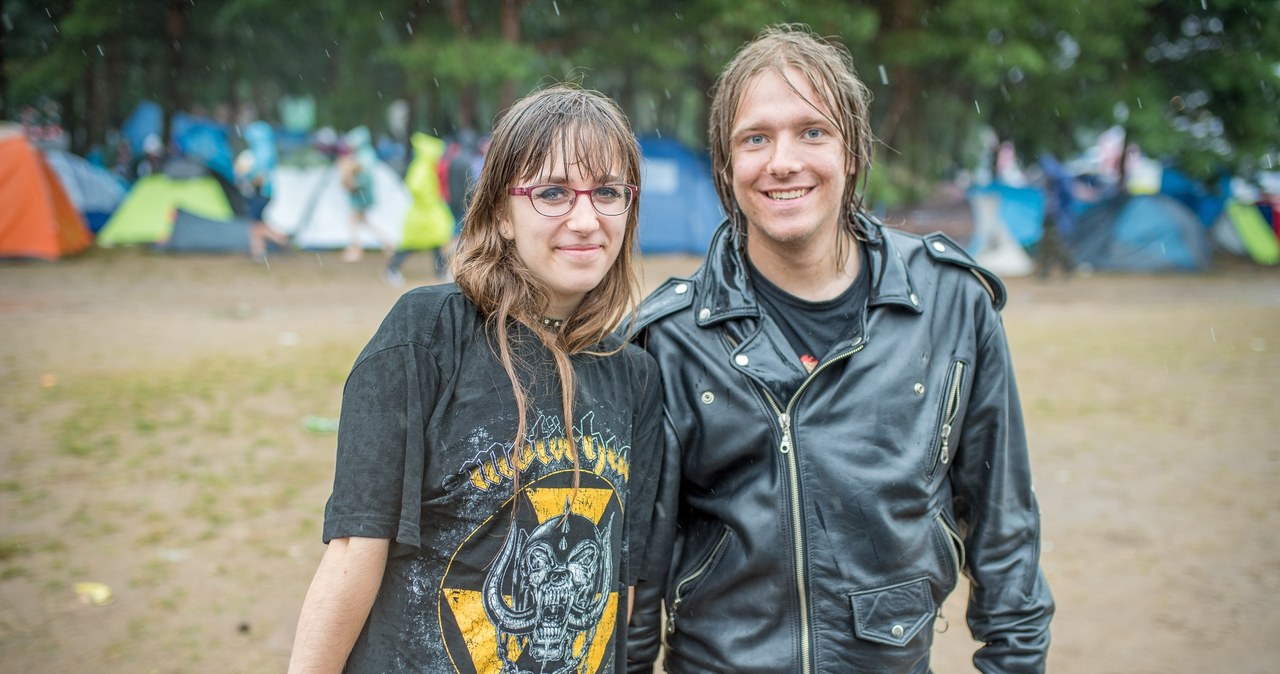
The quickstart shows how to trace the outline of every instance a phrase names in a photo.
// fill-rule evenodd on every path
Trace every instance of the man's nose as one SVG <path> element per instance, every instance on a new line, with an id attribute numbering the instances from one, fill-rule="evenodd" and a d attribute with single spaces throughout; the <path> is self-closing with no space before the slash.
<path id="1" fill-rule="evenodd" d="M 767 168 L 770 174 L 776 176 L 785 176 L 800 170 L 799 153 L 800 149 L 794 141 L 784 138 L 775 141 L 771 152 Z"/>

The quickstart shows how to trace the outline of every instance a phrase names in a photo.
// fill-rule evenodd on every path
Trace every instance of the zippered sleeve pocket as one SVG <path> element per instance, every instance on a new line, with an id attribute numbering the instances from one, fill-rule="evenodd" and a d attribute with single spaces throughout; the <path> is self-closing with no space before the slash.
<path id="1" fill-rule="evenodd" d="M 956 360 L 951 363 L 944 381 L 944 389 L 928 465 L 927 476 L 931 479 L 938 473 L 941 467 L 950 464 L 958 437 L 959 424 L 963 419 L 962 413 L 965 405 L 969 372 L 968 364 L 962 360 Z"/>

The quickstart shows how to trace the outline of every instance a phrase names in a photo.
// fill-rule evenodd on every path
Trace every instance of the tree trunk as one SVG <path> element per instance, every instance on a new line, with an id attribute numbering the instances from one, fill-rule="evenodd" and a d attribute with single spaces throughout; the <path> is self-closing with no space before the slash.
<path id="1" fill-rule="evenodd" d="M 3 0 L 0 0 L 0 119 L 5 120 L 13 119 L 15 110 L 11 109 L 9 93 L 10 89 L 9 80 L 7 75 L 6 52 L 7 35 L 11 32 L 8 15 L 3 12 Z"/>
<path id="2" fill-rule="evenodd" d="M 520 42 L 520 29 L 519 16 L 524 0 L 502 0 L 501 9 L 501 32 L 504 42 L 516 47 Z M 510 107 L 516 99 L 515 82 L 509 78 L 502 83 L 498 110 L 504 110 Z"/>
<path id="3" fill-rule="evenodd" d="M 181 77 L 184 69 L 183 62 L 182 41 L 185 37 L 185 28 L 187 12 L 190 6 L 189 0 L 169 0 L 166 9 L 165 37 L 167 42 L 166 49 L 166 68 L 163 74 L 163 98 L 161 105 L 163 111 L 162 140 L 165 144 L 166 150 L 173 150 L 169 147 L 171 140 L 172 120 L 174 113 L 183 108 Z"/>
<path id="4" fill-rule="evenodd" d="M 477 88 L 475 84 L 470 82 L 462 82 L 459 88 L 458 115 L 457 124 L 459 128 L 466 128 L 477 129 Z M 469 18 L 469 7 L 468 0 L 450 0 L 447 4 L 449 20 L 456 32 L 456 40 L 460 46 L 464 46 L 469 41 L 472 27 Z"/>

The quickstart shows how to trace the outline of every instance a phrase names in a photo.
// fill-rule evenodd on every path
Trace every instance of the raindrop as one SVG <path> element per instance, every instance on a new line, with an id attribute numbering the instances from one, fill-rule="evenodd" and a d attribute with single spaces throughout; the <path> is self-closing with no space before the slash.
<path id="1" fill-rule="evenodd" d="M 1268 155 L 1264 155 L 1264 159 L 1266 167 L 1269 171 L 1272 167 L 1272 161 L 1270 153 L 1266 154 Z"/>
<path id="2" fill-rule="evenodd" d="M 553 8 L 555 12 L 556 16 L 560 16 L 560 11 L 558 5 L 558 3 L 553 0 Z"/>
<path id="3" fill-rule="evenodd" d="M 981 115 L 981 111 L 979 103 L 975 98 L 974 102 L 975 108 L 978 114 Z"/>
<path id="4" fill-rule="evenodd" d="M 326 55 L 327 58 L 331 58 L 331 55 L 328 49 L 326 48 L 324 51 Z"/>
<path id="5" fill-rule="evenodd" d="M 105 56 L 104 50 L 103 49 L 101 45 L 99 45 L 101 44 L 97 45 L 97 49 L 100 55 L 101 56 Z"/>
<path id="6" fill-rule="evenodd" d="M 1215 329 L 1211 327 L 1209 330 L 1210 333 L 1211 341 L 1215 343 L 1216 345 L 1216 334 Z"/>
<path id="7" fill-rule="evenodd" d="M 664 93 L 667 100 L 670 100 L 671 98 L 670 90 L 668 89 L 664 89 Z"/>
<path id="8" fill-rule="evenodd" d="M 682 21 L 683 21 L 683 17 L 682 16 L 679 12 L 675 12 L 674 14 L 676 19 Z"/>
<path id="9" fill-rule="evenodd" d="M 1018 66 L 1014 66 L 1009 70 L 1008 77 L 1010 81 L 1015 84 L 1019 83 L 1024 79 L 1025 75 L 1022 69 Z"/>
<path id="10" fill-rule="evenodd" d="M 440 86 L 437 77 L 433 77 L 433 81 L 437 89 Z"/>
<path id="11" fill-rule="evenodd" d="M 1136 100 L 1139 111 L 1143 109 L 1143 106 L 1141 98 L 1137 98 Z"/>
<path id="12" fill-rule="evenodd" d="M 411 25 L 407 22 L 404 23 L 407 32 L 411 37 L 413 34 L 413 29 Z"/>
<path id="13" fill-rule="evenodd" d="M 1202 9 L 1206 11 L 1207 11 L 1208 7 L 1207 6 L 1207 0 L 1201 0 Z"/>
<path id="14" fill-rule="evenodd" d="M 885 66 L 881 63 L 878 67 L 878 70 L 882 84 L 887 86 L 889 83 Z"/>
<path id="15" fill-rule="evenodd" d="M 382 11 L 377 12 L 379 13 L 380 20 L 385 21 L 385 18 Z"/>

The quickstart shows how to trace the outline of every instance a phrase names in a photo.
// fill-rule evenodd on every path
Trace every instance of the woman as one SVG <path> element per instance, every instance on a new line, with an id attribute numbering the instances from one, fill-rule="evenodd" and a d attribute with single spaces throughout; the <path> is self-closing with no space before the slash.
<path id="1" fill-rule="evenodd" d="M 621 668 L 629 597 L 644 544 L 629 533 L 646 531 L 656 483 L 660 405 L 656 372 L 650 357 L 610 334 L 631 310 L 639 292 L 634 266 L 639 168 L 638 145 L 623 115 L 608 98 L 567 84 L 528 95 L 501 118 L 464 224 L 453 266 L 456 284 L 417 288 L 401 298 L 358 359 L 345 386 L 334 489 L 326 508 L 324 539 L 329 544 L 303 606 L 290 671 L 412 672 L 606 672 Z"/>

